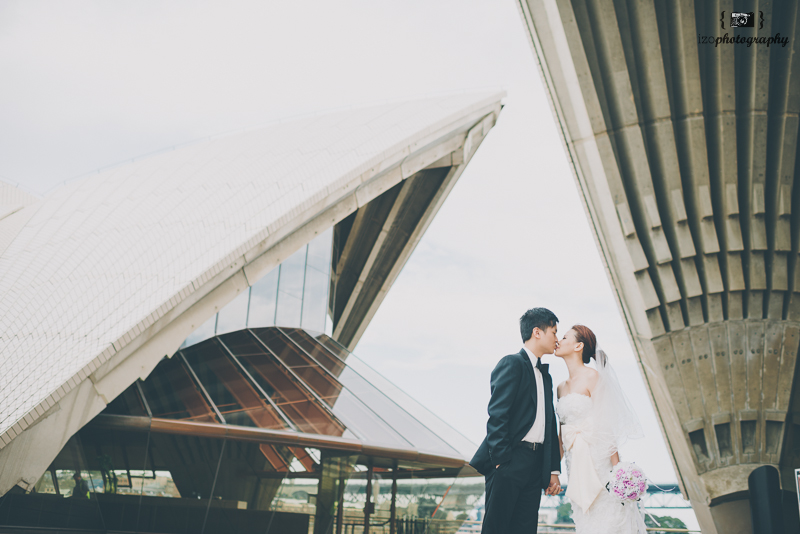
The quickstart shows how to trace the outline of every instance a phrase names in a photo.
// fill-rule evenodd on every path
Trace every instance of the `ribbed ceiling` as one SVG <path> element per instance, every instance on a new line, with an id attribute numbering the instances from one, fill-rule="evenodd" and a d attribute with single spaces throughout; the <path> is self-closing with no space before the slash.
<path id="1" fill-rule="evenodd" d="M 572 4 L 603 116 L 594 120 L 595 131 L 607 131 L 620 170 L 619 183 L 611 183 L 621 223 L 634 258 L 638 258 L 640 284 L 650 315 L 661 314 L 650 319 L 656 336 L 660 327 L 667 332 L 694 325 L 726 319 L 759 318 L 800 319 L 800 306 L 790 296 L 798 285 L 795 280 L 800 228 L 797 219 L 798 194 L 793 195 L 800 95 L 800 56 L 789 51 L 796 48 L 797 2 L 658 2 L 575 0 Z M 730 12 L 763 12 L 763 28 L 730 28 Z M 746 39 L 778 35 L 789 40 L 786 44 L 716 42 L 715 36 Z"/>

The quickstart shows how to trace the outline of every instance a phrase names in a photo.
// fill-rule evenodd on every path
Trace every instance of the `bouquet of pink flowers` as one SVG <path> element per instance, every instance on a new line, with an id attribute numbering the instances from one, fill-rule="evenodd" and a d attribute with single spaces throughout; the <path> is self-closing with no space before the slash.
<path id="1" fill-rule="evenodd" d="M 648 487 L 646 476 L 641 468 L 630 462 L 620 462 L 613 468 L 611 479 L 606 485 L 607 490 L 621 501 L 623 505 L 627 502 L 634 502 L 639 501 L 646 491 Z"/>

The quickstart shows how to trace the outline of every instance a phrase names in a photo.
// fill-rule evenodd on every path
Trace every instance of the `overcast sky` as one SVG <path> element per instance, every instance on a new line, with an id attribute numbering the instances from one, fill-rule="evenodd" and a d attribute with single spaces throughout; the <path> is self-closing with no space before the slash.
<path id="1" fill-rule="evenodd" d="M 438 0 L 303 2 L 181 2 L 33 2 L 0 2 L 0 178 L 42 195 L 70 179 L 156 150 L 294 115 L 454 92 L 505 89 L 508 94 L 500 119 L 469 165 L 376 315 L 355 352 L 475 442 L 484 438 L 490 371 L 502 356 L 520 349 L 518 318 L 528 307 L 547 306 L 559 316 L 561 333 L 577 322 L 592 327 L 625 383 L 648 436 L 626 447 L 623 457 L 637 461 L 657 483 L 676 479 L 585 215 L 515 3 L 509 0 Z M 568 376 L 562 362 L 548 356 L 556 383 Z"/>

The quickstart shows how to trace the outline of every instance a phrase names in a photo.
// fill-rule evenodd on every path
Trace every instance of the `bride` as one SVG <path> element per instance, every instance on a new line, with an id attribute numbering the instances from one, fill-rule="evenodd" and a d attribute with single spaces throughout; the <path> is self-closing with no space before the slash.
<path id="1" fill-rule="evenodd" d="M 557 386 L 558 401 L 556 409 L 561 425 L 559 440 L 562 453 L 565 457 L 569 478 L 566 495 L 571 501 L 577 534 L 645 534 L 645 526 L 638 508 L 629 504 L 625 506 L 605 489 L 619 460 L 618 448 L 629 438 L 636 438 L 644 436 L 638 419 L 626 398 L 604 352 L 596 349 L 596 336 L 587 326 L 577 325 L 571 328 L 558 343 L 555 355 L 563 359 L 568 367 L 569 378 Z M 597 370 L 586 365 L 595 358 Z"/>

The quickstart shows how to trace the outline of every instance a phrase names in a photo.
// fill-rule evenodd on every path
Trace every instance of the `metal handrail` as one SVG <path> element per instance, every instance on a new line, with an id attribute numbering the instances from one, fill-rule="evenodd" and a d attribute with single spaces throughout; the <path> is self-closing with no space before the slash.
<path id="1" fill-rule="evenodd" d="M 657 527 L 646 527 L 646 530 L 650 532 L 686 533 L 699 533 L 702 531 L 698 530 L 681 528 Z M 560 524 L 538 523 L 538 527 L 568 529 L 574 531 L 575 525 L 570 523 L 566 524 Z M 462 524 L 466 524 L 479 525 L 483 523 L 480 521 L 464 520 Z"/>
<path id="2" fill-rule="evenodd" d="M 647 532 L 682 533 L 688 534 L 695 533 L 700 533 L 700 530 L 681 528 L 657 527 L 646 527 Z M 570 523 L 569 524 L 549 523 L 538 523 L 539 528 L 557 529 L 565 534 L 571 532 L 575 532 L 575 525 Z M 430 523 L 447 522 L 454 522 L 458 520 L 448 520 L 428 518 L 413 518 L 417 521 L 421 521 Z M 345 522 L 344 526 L 352 528 L 351 532 L 355 532 L 355 527 L 363 527 L 363 522 L 360 521 L 356 523 L 350 522 Z M 370 526 L 381 527 L 387 525 L 390 520 L 383 521 L 371 521 Z M 461 524 L 479 526 L 483 522 L 472 520 L 463 520 Z M 398 518 L 398 522 L 404 520 Z"/>

